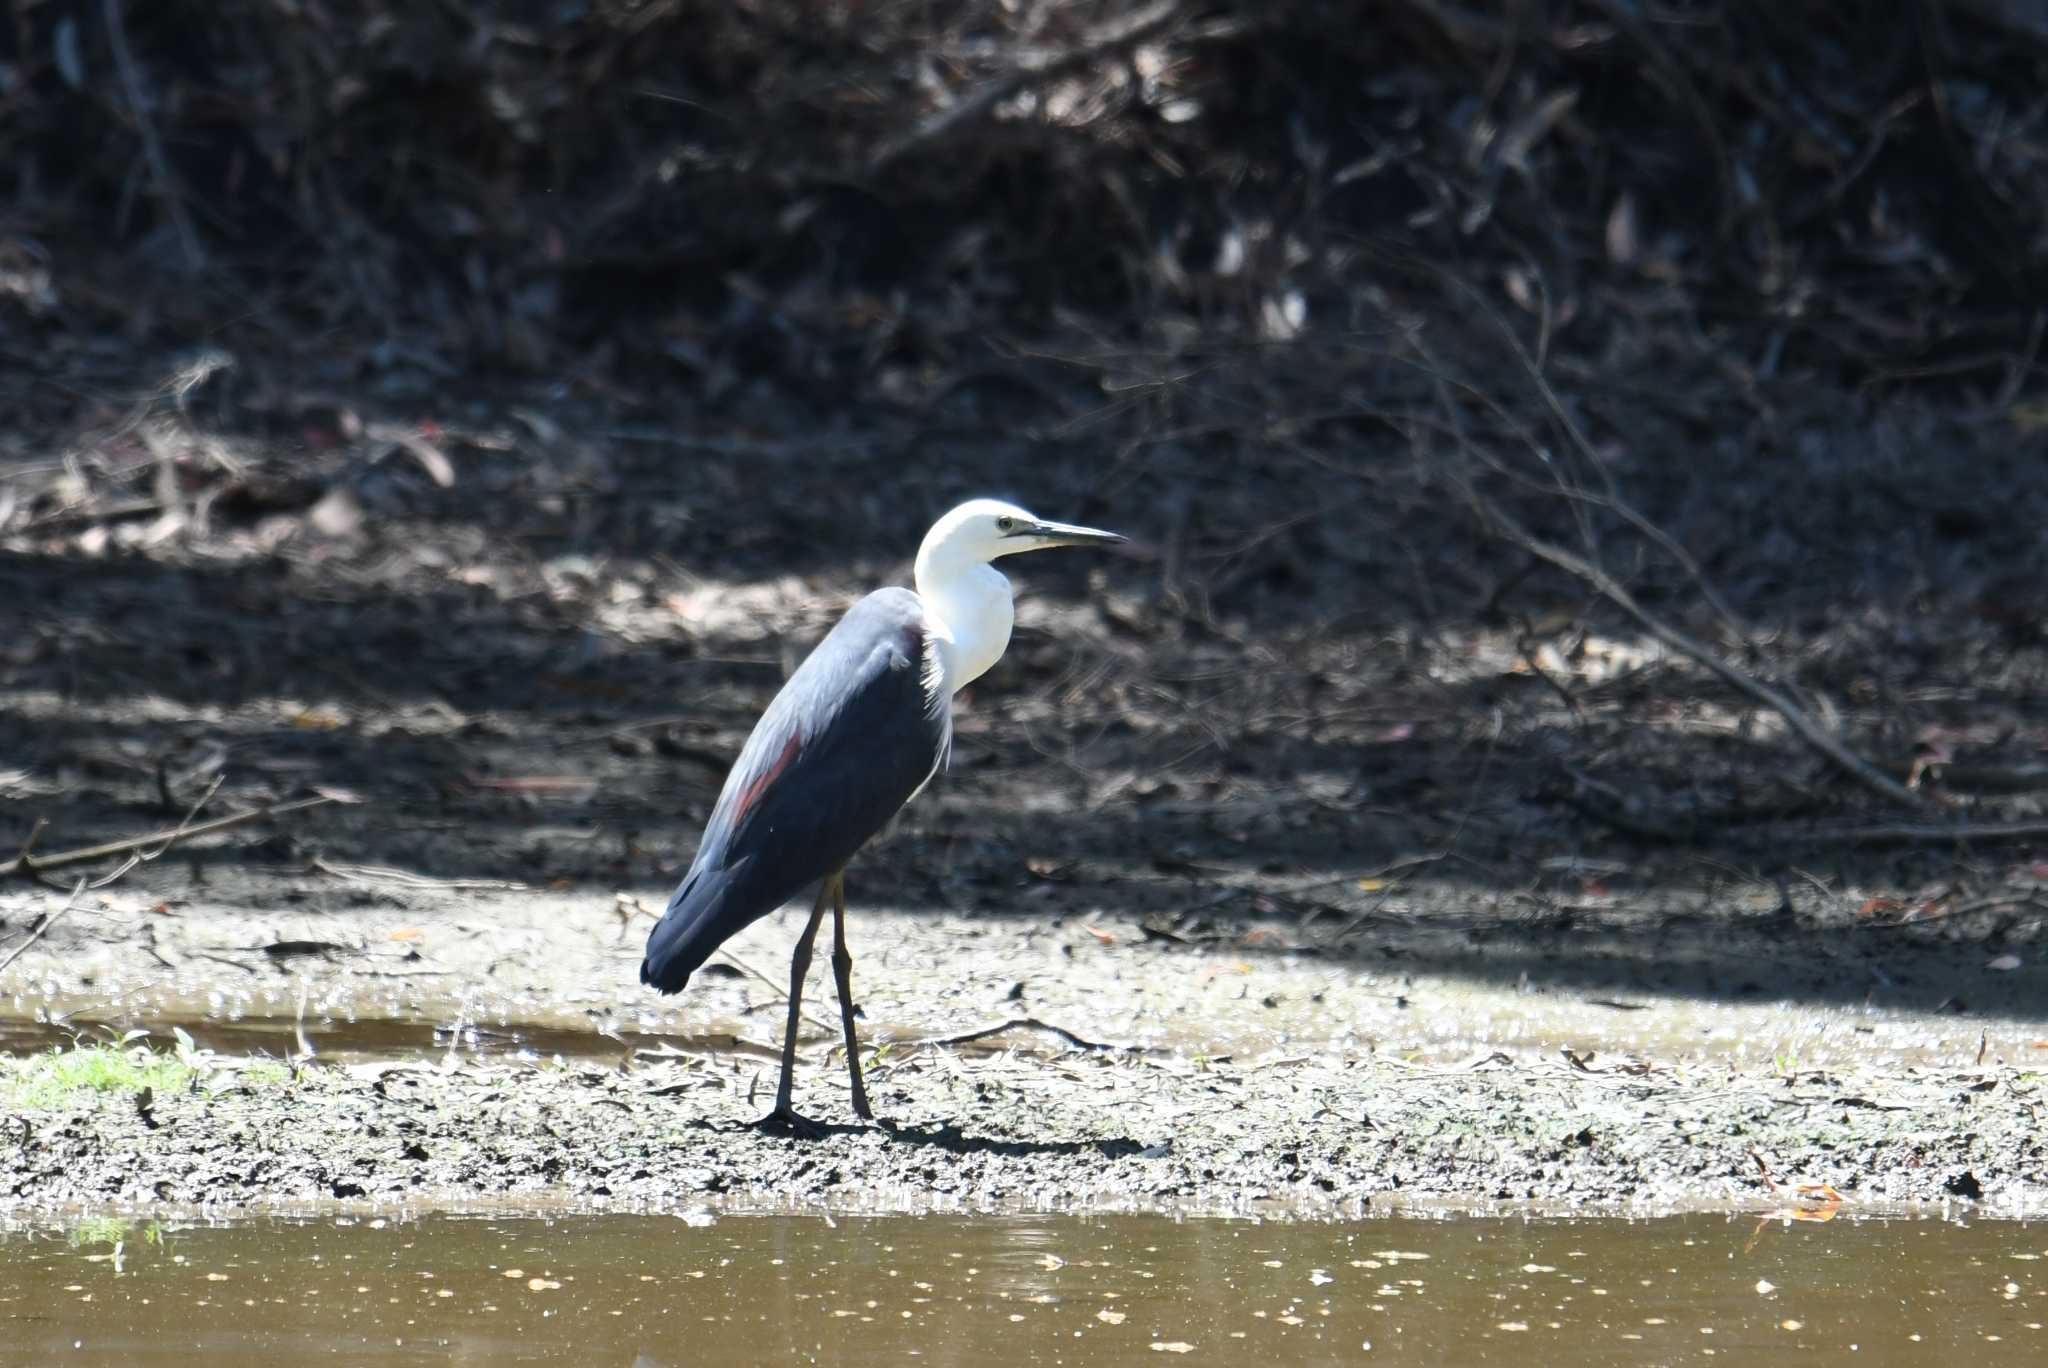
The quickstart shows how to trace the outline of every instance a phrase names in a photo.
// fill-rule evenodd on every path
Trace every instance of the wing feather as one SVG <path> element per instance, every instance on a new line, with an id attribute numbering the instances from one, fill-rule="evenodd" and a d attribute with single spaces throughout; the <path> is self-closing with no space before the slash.
<path id="1" fill-rule="evenodd" d="M 669 993 L 678 990 L 719 944 L 820 877 L 841 868 L 936 772 L 950 747 L 950 698 L 942 698 L 935 709 L 926 679 L 927 635 L 921 603 L 908 590 L 880 590 L 857 603 L 787 682 L 760 719 L 723 787 L 695 859 L 650 938 L 641 979 Z"/>

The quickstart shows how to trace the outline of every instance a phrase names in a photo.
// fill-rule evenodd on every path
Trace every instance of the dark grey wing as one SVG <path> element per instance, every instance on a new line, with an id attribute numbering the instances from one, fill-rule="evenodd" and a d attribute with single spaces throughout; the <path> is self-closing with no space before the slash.
<path id="1" fill-rule="evenodd" d="M 927 682 L 927 632 L 921 602 L 907 590 L 887 589 L 866 596 L 849 611 L 796 671 L 761 717 L 720 793 L 695 859 L 650 938 L 640 978 L 665 992 L 676 992 L 715 949 L 737 931 L 784 903 L 807 884 L 842 867 L 937 772 L 950 742 L 950 698 L 933 696 Z"/>

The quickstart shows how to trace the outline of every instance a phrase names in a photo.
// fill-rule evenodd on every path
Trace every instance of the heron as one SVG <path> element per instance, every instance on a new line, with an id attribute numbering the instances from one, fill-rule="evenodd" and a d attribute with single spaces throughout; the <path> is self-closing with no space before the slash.
<path id="1" fill-rule="evenodd" d="M 1011 585 L 992 563 L 1013 554 L 1054 547 L 1114 545 L 1127 540 L 1114 532 L 1045 520 L 1000 499 L 975 499 L 951 509 L 932 526 L 916 554 L 913 591 L 899 587 L 876 589 L 853 605 L 785 683 L 759 719 L 722 786 L 694 858 L 648 939 L 639 979 L 664 994 L 676 993 L 723 943 L 818 880 L 816 899 L 793 952 L 781 1070 L 774 1108 L 760 1125 L 810 1135 L 820 1128 L 793 1109 L 793 1072 L 802 992 L 825 909 L 833 910 L 833 966 L 854 1111 L 862 1122 L 874 1121 L 860 1066 L 845 921 L 844 873 L 849 860 L 946 766 L 952 743 L 952 696 L 992 667 L 1007 647 L 1015 618 Z"/>

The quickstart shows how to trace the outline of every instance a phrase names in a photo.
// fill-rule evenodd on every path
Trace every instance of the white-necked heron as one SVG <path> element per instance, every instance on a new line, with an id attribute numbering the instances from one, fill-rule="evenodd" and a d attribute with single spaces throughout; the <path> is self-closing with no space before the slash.
<path id="1" fill-rule="evenodd" d="M 895 586 L 870 593 L 852 607 L 783 686 L 759 720 L 724 783 L 693 861 L 648 940 L 640 981 L 672 994 L 732 935 L 780 906 L 813 880 L 823 880 L 793 956 L 780 1080 L 774 1109 L 764 1122 L 798 1130 L 811 1126 L 792 1108 L 792 1080 L 801 993 L 827 900 L 834 913 L 834 969 L 855 1113 L 872 1121 L 859 1063 L 845 926 L 844 869 L 849 859 L 939 772 L 950 753 L 952 695 L 991 667 L 1009 644 L 1014 614 L 1010 583 L 991 563 L 1002 556 L 1049 547 L 1121 543 L 1117 533 L 1046 521 L 1006 502 L 979 498 L 944 514 L 924 539 L 915 562 L 916 593 Z"/>

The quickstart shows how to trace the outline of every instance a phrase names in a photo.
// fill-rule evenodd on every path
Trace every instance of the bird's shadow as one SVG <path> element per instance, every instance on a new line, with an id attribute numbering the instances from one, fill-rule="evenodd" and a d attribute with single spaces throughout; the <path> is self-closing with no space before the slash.
<path id="1" fill-rule="evenodd" d="M 1147 1146 L 1127 1137 L 1048 1141 L 1000 1138 L 970 1134 L 949 1120 L 908 1126 L 882 1119 L 870 1124 L 817 1121 L 807 1116 L 801 1129 L 793 1131 L 762 1122 L 696 1122 L 701 1128 L 729 1135 L 757 1134 L 808 1142 L 878 1133 L 893 1143 L 924 1146 L 955 1154 L 974 1154 L 1008 1156 L 1098 1154 L 1104 1158 L 1161 1157 L 1170 1152 L 1170 1144 Z"/>
<path id="2" fill-rule="evenodd" d="M 765 1119 L 750 1121 L 723 1121 L 701 1120 L 696 1123 L 701 1129 L 732 1136 L 751 1135 L 785 1139 L 801 1142 L 815 1142 L 841 1136 L 856 1137 L 875 1129 L 870 1124 L 825 1122 L 806 1116 L 795 1127 Z"/>
<path id="3" fill-rule="evenodd" d="M 1149 1148 L 1127 1137 L 1051 1141 L 1005 1139 L 969 1134 L 948 1120 L 919 1126 L 898 1125 L 885 1120 L 877 1122 L 877 1127 L 894 1142 L 932 1147 L 953 1154 L 979 1154 L 1012 1156 L 1035 1155 L 1073 1155 L 1095 1151 L 1107 1159 L 1146 1154 Z"/>

